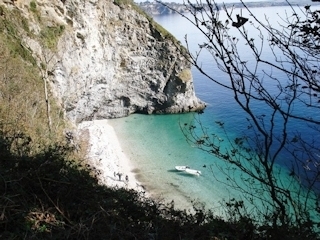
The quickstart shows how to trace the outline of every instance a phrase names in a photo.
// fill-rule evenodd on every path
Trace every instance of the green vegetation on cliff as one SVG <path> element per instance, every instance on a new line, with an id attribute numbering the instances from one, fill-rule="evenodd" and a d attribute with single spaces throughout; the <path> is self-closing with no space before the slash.
<path id="1" fill-rule="evenodd" d="M 62 111 L 53 101 L 51 105 L 51 117 L 54 124 L 54 134 L 50 133 L 47 125 L 46 106 L 44 91 L 44 82 L 37 66 L 36 61 L 28 49 L 22 44 L 21 34 L 30 34 L 28 27 L 27 20 L 14 11 L 10 12 L 1 8 L 2 15 L 0 18 L 0 73 L 1 77 L 0 86 L 0 129 L 5 136 L 10 136 L 14 138 L 19 135 L 27 135 L 29 138 L 28 148 L 33 152 L 37 152 L 41 147 L 56 141 L 61 141 L 61 134 L 64 127 Z"/>
<path id="2" fill-rule="evenodd" d="M 115 0 L 114 3 L 120 7 L 125 9 L 126 7 L 131 6 L 133 9 L 147 18 L 150 24 L 151 29 L 153 29 L 157 32 L 159 33 L 160 37 L 165 39 L 169 39 L 174 42 L 174 43 L 179 44 L 179 42 L 173 35 L 160 25 L 156 22 L 155 23 L 154 19 L 132 0 Z M 157 34 L 154 34 L 155 36 L 156 38 Z"/>

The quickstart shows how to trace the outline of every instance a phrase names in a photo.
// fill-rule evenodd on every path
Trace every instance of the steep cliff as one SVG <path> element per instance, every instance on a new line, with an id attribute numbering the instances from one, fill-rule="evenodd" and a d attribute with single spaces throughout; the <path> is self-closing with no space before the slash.
<path id="1" fill-rule="evenodd" d="M 41 68 L 45 79 L 48 79 L 50 89 L 60 103 L 68 119 L 74 122 L 95 119 L 123 117 L 135 112 L 144 113 L 173 113 L 195 111 L 204 108 L 204 104 L 195 95 L 190 67 L 190 65 L 181 52 L 182 48 L 171 36 L 164 32 L 146 15 L 139 13 L 133 3 L 122 4 L 108 0 L 41 0 L 37 1 L 23 0 L 3 1 L 6 11 L 14 11 L 20 13 L 26 26 L 17 33 L 22 40 L 22 44 L 30 50 Z M 2 13 L 2 17 L 5 17 L 8 13 Z"/>

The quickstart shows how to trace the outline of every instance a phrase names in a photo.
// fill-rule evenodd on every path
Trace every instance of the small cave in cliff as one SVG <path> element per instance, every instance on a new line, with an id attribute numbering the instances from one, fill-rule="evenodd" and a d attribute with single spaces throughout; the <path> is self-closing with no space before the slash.
<path id="1" fill-rule="evenodd" d="M 122 101 L 122 106 L 125 107 L 129 107 L 131 103 L 130 98 L 128 97 L 122 96 L 120 99 L 121 103 Z"/>

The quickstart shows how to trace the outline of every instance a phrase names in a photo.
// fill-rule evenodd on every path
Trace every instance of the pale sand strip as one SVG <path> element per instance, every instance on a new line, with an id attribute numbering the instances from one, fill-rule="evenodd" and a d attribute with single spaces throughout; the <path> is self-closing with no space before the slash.
<path id="1" fill-rule="evenodd" d="M 135 175 L 132 171 L 133 167 L 128 159 L 123 152 L 113 127 L 108 124 L 108 120 L 94 120 L 80 123 L 78 126 L 78 131 L 82 137 L 88 137 L 88 150 L 87 154 L 88 164 L 96 168 L 101 173 L 98 177 L 99 183 L 112 187 L 124 187 L 137 190 L 138 191 L 144 191 L 144 190 L 140 183 L 136 180 Z M 128 181 L 126 181 L 126 176 L 128 177 Z M 118 177 L 120 173 L 122 177 Z"/>

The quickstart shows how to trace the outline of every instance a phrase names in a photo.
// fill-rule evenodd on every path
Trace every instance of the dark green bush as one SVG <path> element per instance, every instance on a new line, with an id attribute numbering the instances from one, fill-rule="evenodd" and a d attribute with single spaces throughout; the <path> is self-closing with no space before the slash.
<path id="1" fill-rule="evenodd" d="M 35 1 L 31 1 L 30 4 L 30 9 L 32 12 L 36 12 L 37 10 L 37 6 Z"/>

